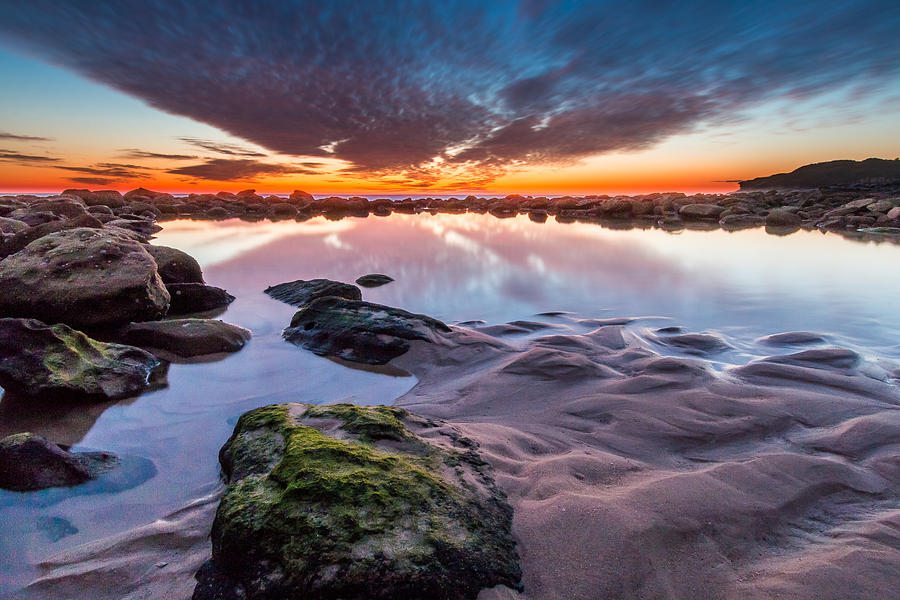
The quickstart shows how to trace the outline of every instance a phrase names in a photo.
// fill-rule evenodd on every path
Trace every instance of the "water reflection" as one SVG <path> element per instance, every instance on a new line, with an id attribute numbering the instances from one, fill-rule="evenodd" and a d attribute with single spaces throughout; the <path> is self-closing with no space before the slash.
<path id="1" fill-rule="evenodd" d="M 60 550 L 146 523 L 216 489 L 219 484 L 217 453 L 239 414 L 260 405 L 283 401 L 386 403 L 408 391 L 416 382 L 403 371 L 356 369 L 316 356 L 280 340 L 280 333 L 296 309 L 267 297 L 261 290 L 283 281 L 323 277 L 349 282 L 366 273 L 388 273 L 396 282 L 362 291 L 365 299 L 428 314 L 450 322 L 474 321 L 487 326 L 518 320 L 547 322 L 557 331 L 592 327 L 587 319 L 655 315 L 662 318 L 634 323 L 634 334 L 680 324 L 686 331 L 719 334 L 732 346 L 722 360 L 740 362 L 772 349 L 753 340 L 781 331 L 816 331 L 832 342 L 883 355 L 899 357 L 900 315 L 893 304 L 900 288 L 896 275 L 900 246 L 854 242 L 837 236 L 803 232 L 784 237 L 767 236 L 762 230 L 667 233 L 659 230 L 611 230 L 588 224 L 535 223 L 525 215 L 501 220 L 488 215 L 392 215 L 386 218 L 329 220 L 319 217 L 304 222 L 168 221 L 155 243 L 179 247 L 199 259 L 209 284 L 225 288 L 238 298 L 220 318 L 254 331 L 254 337 L 244 350 L 214 362 L 171 364 L 167 386 L 128 401 L 69 407 L 31 405 L 7 396 L 0 403 L 0 432 L 37 431 L 58 442 L 140 458 L 152 463 L 157 475 L 138 485 L 116 491 L 100 490 L 90 496 L 63 491 L 51 506 L 42 505 L 38 495 L 8 493 L 3 499 L 0 592 L 16 587 L 33 575 L 28 566 Z"/>

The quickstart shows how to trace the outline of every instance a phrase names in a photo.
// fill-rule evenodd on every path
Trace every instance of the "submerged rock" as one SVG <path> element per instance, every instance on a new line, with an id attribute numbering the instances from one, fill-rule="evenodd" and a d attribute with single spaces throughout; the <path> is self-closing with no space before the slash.
<path id="1" fill-rule="evenodd" d="M 236 298 L 223 289 L 198 283 L 178 283 L 166 285 L 171 299 L 169 314 L 174 315 L 179 315 L 203 312 L 226 307 Z"/>
<path id="2" fill-rule="evenodd" d="M 167 351 L 183 357 L 188 357 L 225 352 L 235 352 L 241 349 L 252 336 L 249 330 L 217 320 L 207 319 L 174 319 L 154 322 L 131 323 L 121 331 L 121 340 L 125 343 Z"/>
<path id="3" fill-rule="evenodd" d="M 219 456 L 229 483 L 214 520 L 212 534 L 213 558 L 199 573 L 193 600 L 226 598 L 279 599 L 287 597 L 359 599 L 474 599 L 481 589 L 501 584 L 516 588 L 521 575 L 510 529 L 512 512 L 475 445 L 452 428 L 427 421 L 394 407 L 318 406 L 291 404 L 265 407 L 243 414 Z"/>
<path id="4" fill-rule="evenodd" d="M 131 321 L 158 319 L 166 314 L 170 298 L 157 272 L 156 262 L 140 243 L 121 234 L 100 229 L 78 228 L 49 234 L 28 244 L 23 250 L 0 261 L 0 315 L 12 317 L 33 317 L 51 323 L 62 322 L 78 327 L 117 325 Z"/>
<path id="5" fill-rule="evenodd" d="M 20 433 L 5 437 L 0 442 L 0 488 L 16 491 L 32 491 L 51 487 L 70 486 L 81 484 L 112 468 L 118 463 L 118 459 L 111 454 L 99 452 L 70 453 L 42 437 L 32 433 Z"/>
<path id="6" fill-rule="evenodd" d="M 313 279 L 309 280 L 298 280 L 275 285 L 267 288 L 263 291 L 273 298 L 291 305 L 300 307 L 306 305 L 319 298 L 331 296 L 353 300 L 361 300 L 361 291 L 353 285 L 326 279 Z"/>
<path id="7" fill-rule="evenodd" d="M 201 267 L 193 257 L 182 251 L 171 247 L 146 245 L 146 249 L 156 262 L 161 279 L 165 284 L 182 283 L 204 283 Z"/>
<path id="8" fill-rule="evenodd" d="M 325 297 L 316 300 L 295 314 L 289 327 L 283 331 L 284 339 L 320 355 L 336 357 L 351 361 L 372 364 L 383 364 L 405 353 L 410 347 L 409 340 L 434 341 L 436 335 L 450 331 L 449 327 L 440 321 L 424 315 L 414 314 L 401 309 L 367 302 L 350 300 L 334 297 Z"/>
<path id="9" fill-rule="evenodd" d="M 61 396 L 79 399 L 115 399 L 133 396 L 147 387 L 151 370 L 159 364 L 153 355 L 140 349 L 125 345 L 104 343 L 93 339 L 63 324 L 49 326 L 35 319 L 1 318 L 0 323 L 0 384 L 4 389 L 26 396 Z"/>
<path id="10" fill-rule="evenodd" d="M 394 279 L 384 274 L 367 274 L 356 279 L 356 283 L 364 287 L 371 288 L 381 286 L 394 281 Z"/>

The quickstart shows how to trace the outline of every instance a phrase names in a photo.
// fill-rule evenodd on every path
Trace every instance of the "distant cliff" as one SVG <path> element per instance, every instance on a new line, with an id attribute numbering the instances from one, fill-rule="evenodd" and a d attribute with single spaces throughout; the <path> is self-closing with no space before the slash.
<path id="1" fill-rule="evenodd" d="M 891 160 L 871 158 L 861 161 L 841 160 L 805 165 L 789 173 L 782 173 L 740 182 L 741 190 L 783 188 L 797 189 L 836 186 L 860 186 L 893 184 L 900 183 L 900 159 Z"/>

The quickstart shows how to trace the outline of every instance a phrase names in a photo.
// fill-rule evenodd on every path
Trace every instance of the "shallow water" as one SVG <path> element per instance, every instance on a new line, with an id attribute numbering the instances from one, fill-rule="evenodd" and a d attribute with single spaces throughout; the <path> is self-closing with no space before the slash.
<path id="1" fill-rule="evenodd" d="M 722 364 L 744 363 L 755 357 L 792 351 L 755 342 L 758 337 L 785 331 L 819 331 L 830 344 L 853 348 L 872 358 L 900 358 L 900 314 L 895 305 L 900 289 L 900 246 L 856 242 L 832 235 L 804 232 L 777 238 L 757 229 L 734 233 L 688 231 L 675 235 L 658 230 L 613 231 L 589 224 L 532 223 L 525 217 L 499 220 L 487 215 L 395 215 L 385 218 L 267 222 L 168 221 L 154 243 L 179 247 L 199 259 L 209 284 L 226 288 L 238 298 L 219 318 L 252 329 L 255 337 L 243 351 L 217 361 L 169 366 L 167 387 L 124 402 L 50 410 L 6 397 L 0 403 L 0 434 L 31 430 L 78 448 L 107 450 L 129 458 L 119 474 L 79 488 L 24 494 L 0 491 L 0 557 L 0 594 L 16 588 L 35 574 L 30 566 L 59 551 L 152 521 L 219 487 L 217 453 L 239 414 L 260 405 L 283 401 L 388 403 L 414 386 L 414 377 L 351 369 L 284 343 L 278 335 L 296 309 L 264 296 L 264 287 L 289 280 L 319 277 L 350 281 L 367 272 L 387 273 L 397 280 L 383 287 L 363 290 L 365 299 L 435 316 L 451 323 L 482 321 L 488 326 L 518 320 L 539 321 L 563 330 L 588 330 L 594 318 L 646 317 L 629 324 L 629 333 L 652 341 L 655 328 L 673 326 L 722 336 L 734 348 L 715 357 Z M 661 354 L 676 352 L 670 345 L 656 347 Z M 564 311 L 569 314 L 535 316 L 550 311 Z"/>

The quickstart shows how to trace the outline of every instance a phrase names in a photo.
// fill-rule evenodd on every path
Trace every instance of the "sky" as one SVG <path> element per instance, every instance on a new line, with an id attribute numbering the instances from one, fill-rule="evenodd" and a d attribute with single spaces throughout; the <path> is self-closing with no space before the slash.
<path id="1" fill-rule="evenodd" d="M 259 4 L 239 1 L 123 0 L 116 1 L 0 0 L 0 192 L 48 192 L 70 187 L 130 189 L 138 186 L 173 192 L 255 189 L 268 194 L 302 189 L 316 194 L 609 193 L 736 190 L 735 181 L 785 171 L 816 161 L 900 157 L 900 2 L 883 0 L 714 2 L 498 0 L 424 2 L 270 0 Z"/>

